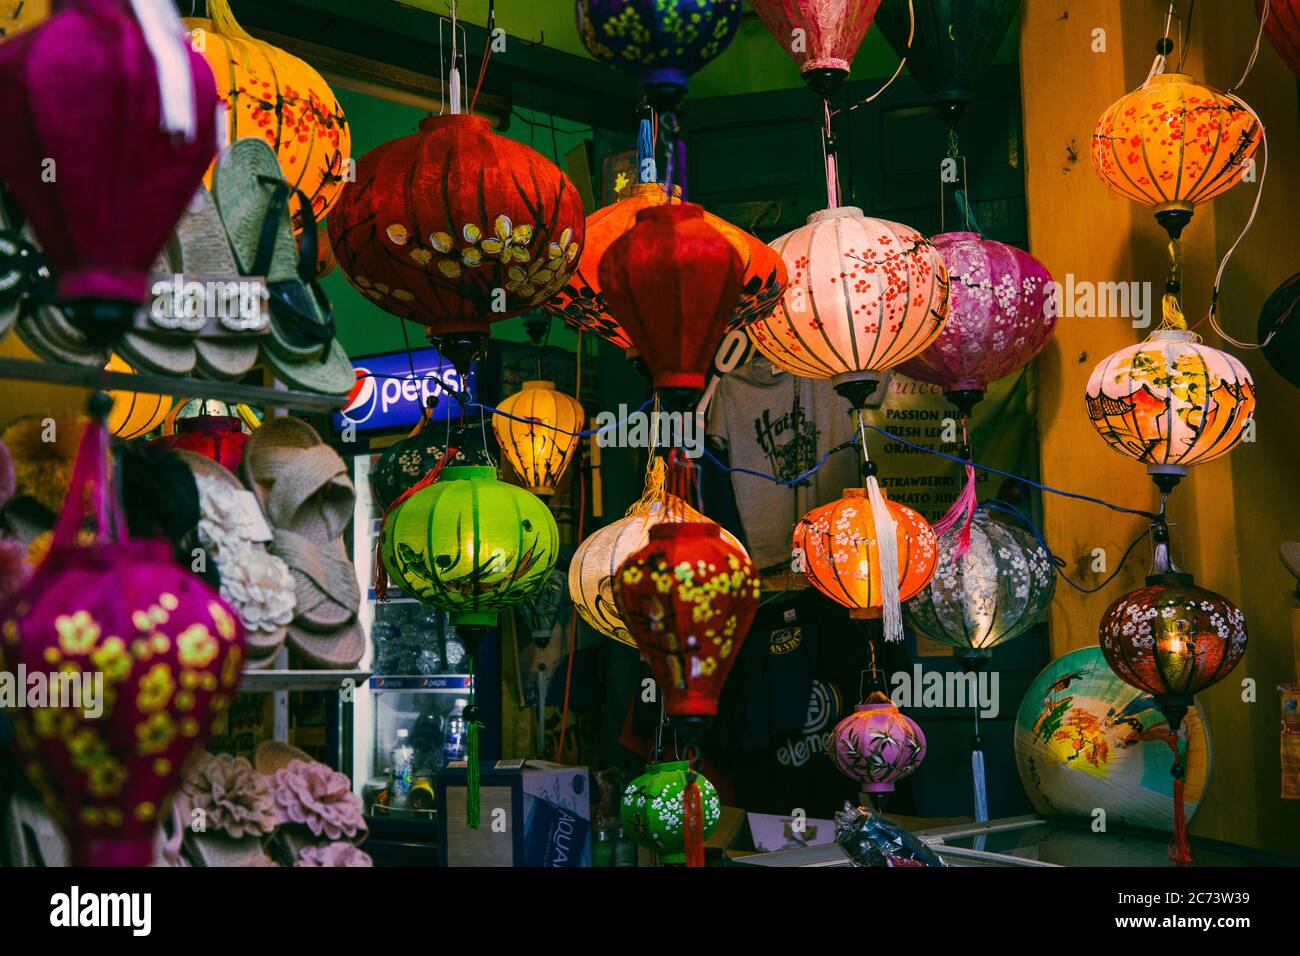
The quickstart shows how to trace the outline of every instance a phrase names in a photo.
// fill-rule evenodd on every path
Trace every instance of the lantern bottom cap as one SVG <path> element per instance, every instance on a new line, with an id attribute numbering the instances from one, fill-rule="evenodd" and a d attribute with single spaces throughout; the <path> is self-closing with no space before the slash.
<path id="1" fill-rule="evenodd" d="M 449 623 L 453 626 L 481 626 L 492 627 L 498 624 L 498 612 L 494 610 L 469 611 L 450 611 L 449 616 Z"/>
<path id="2" fill-rule="evenodd" d="M 1150 464 L 1147 469 L 1149 475 L 1170 475 L 1182 477 L 1187 475 L 1188 471 L 1186 466 L 1175 464 Z"/>
<path id="3" fill-rule="evenodd" d="M 894 782 L 882 782 L 878 783 L 863 783 L 861 786 L 861 792 L 865 794 L 870 793 L 874 794 L 891 793 L 896 789 Z"/>

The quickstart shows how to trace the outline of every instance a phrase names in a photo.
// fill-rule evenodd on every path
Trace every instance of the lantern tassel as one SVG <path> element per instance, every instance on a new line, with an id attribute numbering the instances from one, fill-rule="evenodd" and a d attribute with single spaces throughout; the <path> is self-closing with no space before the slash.
<path id="1" fill-rule="evenodd" d="M 1173 797 L 1174 805 L 1172 838 L 1169 848 L 1169 859 L 1175 866 L 1191 866 L 1194 862 L 1188 841 L 1184 794 L 1185 768 L 1179 748 L 1179 737 L 1178 728 L 1174 726 L 1174 762 L 1171 772 L 1174 778 Z"/>
<path id="2" fill-rule="evenodd" d="M 381 546 L 384 528 L 389 517 L 404 501 L 418 491 L 434 483 L 447 463 L 454 458 L 457 451 L 456 447 L 448 445 L 438 462 L 415 484 L 404 492 L 388 506 L 381 520 L 379 533 L 375 539 L 373 557 L 375 569 L 375 583 L 376 599 L 382 602 L 388 600 L 388 580 L 387 569 L 382 559 Z"/>
<path id="3" fill-rule="evenodd" d="M 888 509 L 876 478 L 873 474 L 867 478 L 867 488 L 876 536 L 882 593 L 884 638 L 886 642 L 900 643 L 903 638 L 897 544 L 897 525 Z"/>
<path id="4" fill-rule="evenodd" d="M 692 770 L 686 774 L 686 785 L 683 791 L 683 815 L 682 819 L 685 860 L 687 867 L 701 867 L 705 866 L 704 848 L 702 800 L 697 780 L 697 774 Z"/>
<path id="5" fill-rule="evenodd" d="M 653 183 L 657 181 L 657 171 L 654 151 L 652 125 L 650 117 L 646 116 L 640 120 L 639 126 L 637 147 L 638 151 L 638 175 L 640 183 Z"/>
<path id="6" fill-rule="evenodd" d="M 1187 330 L 1187 323 L 1178 298 L 1178 292 L 1180 285 L 1178 278 L 1181 268 L 1181 246 L 1179 240 L 1173 239 L 1169 242 L 1168 249 L 1170 260 L 1170 271 L 1165 293 L 1162 298 L 1162 321 L 1156 330 Z"/>
<path id="7" fill-rule="evenodd" d="M 966 429 L 965 419 L 963 417 L 963 456 L 968 462 L 965 467 L 965 482 L 962 490 L 950 508 L 932 527 L 936 536 L 940 536 L 960 524 L 961 530 L 959 539 L 953 553 L 955 559 L 960 560 L 969 551 L 972 519 L 977 504 L 977 500 L 974 468 L 969 462 L 973 457 Z"/>
<path id="8" fill-rule="evenodd" d="M 191 143 L 196 137 L 197 122 L 187 33 L 173 4 L 168 0 L 131 0 L 132 11 L 139 24 L 153 61 L 159 90 L 161 127 L 165 132 L 182 136 Z"/>
<path id="9" fill-rule="evenodd" d="M 480 790 L 480 758 L 479 754 L 480 732 L 484 725 L 478 716 L 478 708 L 476 702 L 476 680 L 474 674 L 474 657 L 470 655 L 468 667 L 470 680 L 468 704 L 465 709 L 466 721 L 466 824 L 468 828 L 475 829 L 479 828 L 481 803 Z"/>
<path id="10" fill-rule="evenodd" d="M 976 822 L 985 822 L 989 820 L 984 752 L 978 738 L 972 744 L 971 758 L 975 816 Z"/>

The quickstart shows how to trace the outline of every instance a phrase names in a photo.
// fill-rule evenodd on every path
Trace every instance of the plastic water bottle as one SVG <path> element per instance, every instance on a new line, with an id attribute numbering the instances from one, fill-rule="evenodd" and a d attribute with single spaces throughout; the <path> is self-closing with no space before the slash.
<path id="1" fill-rule="evenodd" d="M 410 793 L 415 781 L 414 766 L 414 751 L 408 740 L 408 729 L 398 729 L 396 742 L 390 753 L 390 768 L 391 779 L 389 791 L 389 807 L 404 809 L 408 806 Z"/>
<path id="2" fill-rule="evenodd" d="M 464 761 L 466 757 L 467 729 L 463 711 L 468 701 L 464 699 L 457 699 L 454 711 L 448 719 L 443 748 L 443 758 L 444 766 L 454 761 Z"/>

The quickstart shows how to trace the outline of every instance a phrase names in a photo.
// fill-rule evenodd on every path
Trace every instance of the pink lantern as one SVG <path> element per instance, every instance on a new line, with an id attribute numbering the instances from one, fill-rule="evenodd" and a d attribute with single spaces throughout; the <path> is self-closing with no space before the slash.
<path id="1" fill-rule="evenodd" d="M 926 751 L 925 736 L 916 722 L 901 713 L 888 697 L 877 690 L 864 702 L 858 704 L 854 713 L 842 720 L 833 730 L 827 745 L 827 752 L 839 771 L 860 783 L 862 793 L 888 793 L 895 789 L 896 782 L 912 773 L 924 759 Z"/>
<path id="2" fill-rule="evenodd" d="M 31 223 L 58 279 L 58 299 L 68 307 L 74 322 L 98 340 L 109 340 L 128 324 L 137 305 L 147 299 L 150 269 L 199 185 L 216 149 L 216 89 L 205 59 L 191 49 L 170 0 L 56 0 L 52 17 L 0 46 L 0 126 L 4 131 L 4 148 L 0 150 L 0 174 Z"/>
<path id="3" fill-rule="evenodd" d="M 1046 344 L 1056 324 L 1056 309 L 1051 307 L 1052 277 L 1041 263 L 1023 250 L 982 238 L 975 232 L 952 232 L 934 236 L 931 241 L 947 266 L 950 288 L 948 318 L 941 333 L 921 354 L 901 365 L 899 370 L 909 377 L 942 387 L 951 401 L 967 415 L 991 382 L 1010 374 L 1029 362 Z"/>
<path id="4" fill-rule="evenodd" d="M 798 64 L 805 82 L 825 99 L 848 77 L 852 60 L 875 16 L 882 0 L 750 0 L 750 4 L 777 41 Z"/>

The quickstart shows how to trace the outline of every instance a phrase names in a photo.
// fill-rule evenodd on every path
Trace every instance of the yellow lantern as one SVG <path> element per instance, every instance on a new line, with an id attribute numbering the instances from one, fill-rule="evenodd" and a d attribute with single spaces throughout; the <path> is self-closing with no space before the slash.
<path id="1" fill-rule="evenodd" d="M 210 19 L 186 18 L 195 49 L 201 51 L 212 69 L 218 92 L 226 106 L 230 142 L 245 137 L 263 138 L 276 153 L 284 180 L 307 195 L 315 220 L 322 220 L 342 192 L 346 164 L 350 161 L 350 130 L 336 96 L 320 74 L 303 60 L 247 33 L 236 21 L 226 0 L 207 0 Z M 295 231 L 301 232 L 303 217 L 296 194 L 289 199 Z M 211 189 L 211 169 L 205 182 Z"/>
<path id="2" fill-rule="evenodd" d="M 173 405 L 173 398 L 165 396 L 119 390 L 108 392 L 113 402 L 107 422 L 110 433 L 128 440 L 140 437 L 159 427 L 165 420 Z M 135 369 L 114 353 L 106 367 L 106 371 L 128 374 L 135 374 Z"/>
<path id="3" fill-rule="evenodd" d="M 1169 73 L 1153 76 L 1147 84 L 1114 102 L 1101 117 L 1092 138 L 1091 158 L 1095 170 L 1113 192 L 1155 208 L 1155 217 L 1173 239 L 1177 239 L 1196 205 L 1221 194 L 1240 181 L 1262 139 L 1262 127 L 1254 111 L 1236 95 L 1199 83 L 1187 74 Z"/>
<path id="4" fill-rule="evenodd" d="M 0 0 L 0 42 L 47 19 L 50 13 L 50 0 Z"/>
<path id="5" fill-rule="evenodd" d="M 523 382 L 522 389 L 503 400 L 492 420 L 493 430 L 504 455 L 534 494 L 545 496 L 553 495 L 558 482 L 573 456 L 580 440 L 575 433 L 580 431 L 585 418 L 582 406 L 576 399 L 556 390 L 554 381 L 532 380 Z"/>

